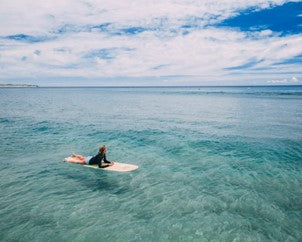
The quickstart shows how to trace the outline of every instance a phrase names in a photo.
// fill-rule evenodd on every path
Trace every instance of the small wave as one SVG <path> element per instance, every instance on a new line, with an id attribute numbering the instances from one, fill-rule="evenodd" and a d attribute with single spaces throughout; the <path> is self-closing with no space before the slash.
<path id="1" fill-rule="evenodd" d="M 302 92 L 237 92 L 217 91 L 173 91 L 171 92 L 163 92 L 163 94 L 174 95 L 180 94 L 187 95 L 231 95 L 238 95 L 259 96 L 302 96 Z"/>
<path id="2" fill-rule="evenodd" d="M 7 124 L 7 123 L 11 123 L 14 121 L 7 118 L 0 118 L 0 123 Z"/>

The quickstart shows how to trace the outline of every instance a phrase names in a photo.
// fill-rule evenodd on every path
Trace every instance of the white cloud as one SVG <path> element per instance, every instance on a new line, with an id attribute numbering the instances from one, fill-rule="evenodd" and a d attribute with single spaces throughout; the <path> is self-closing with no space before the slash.
<path id="1" fill-rule="evenodd" d="M 254 78 L 260 78 L 257 69 L 261 69 L 261 75 L 268 76 L 273 72 L 278 76 L 285 72 L 301 72 L 297 64 L 289 65 L 275 64 L 294 57 L 302 53 L 301 43 L 302 39 L 301 35 L 281 37 L 270 30 L 261 30 L 253 33 L 245 33 L 238 30 L 211 28 L 205 26 L 216 21 L 236 15 L 238 10 L 254 7 L 259 9 L 282 4 L 287 1 L 281 0 L 272 1 L 256 0 L 242 1 L 238 0 L 204 1 L 177 0 L 165 1 L 140 0 L 134 1 L 32 1 L 2 0 L 0 11 L 0 36 L 6 36 L 20 34 L 24 34 L 32 36 L 50 36 L 54 39 L 46 41 L 29 43 L 0 38 L 0 74 L 1 78 L 28 77 L 89 77 L 94 78 L 103 77 L 178 76 L 185 75 L 199 77 L 191 80 L 226 80 L 238 77 L 242 79 Z M 141 33 L 133 35 L 111 33 L 131 26 L 136 27 L 141 26 L 145 28 Z M 111 52 L 114 48 L 114 56 L 110 58 L 94 55 L 87 58 L 87 54 L 99 50 Z M 109 22 L 108 31 L 101 31 L 91 27 Z M 186 33 L 181 26 L 186 24 L 198 24 Z M 65 25 L 69 25 L 70 30 L 60 34 L 57 30 Z M 248 63 L 252 63 L 250 69 L 239 69 Z"/>
<path id="2" fill-rule="evenodd" d="M 294 76 L 290 78 L 279 79 L 267 81 L 267 83 L 278 84 L 289 84 L 298 83 L 299 81 L 297 77 Z"/>

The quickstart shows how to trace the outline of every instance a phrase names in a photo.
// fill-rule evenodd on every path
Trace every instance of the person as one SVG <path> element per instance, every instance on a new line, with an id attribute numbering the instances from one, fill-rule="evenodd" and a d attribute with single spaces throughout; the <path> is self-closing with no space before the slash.
<path id="1" fill-rule="evenodd" d="M 114 162 L 112 161 L 108 161 L 106 157 L 106 155 L 107 149 L 105 145 L 101 145 L 99 148 L 98 154 L 92 157 L 93 156 L 87 156 L 87 157 L 77 154 L 73 154 L 71 155 L 72 159 L 68 159 L 67 161 L 72 163 L 76 163 L 86 165 L 98 165 L 99 168 L 103 168 L 114 165 Z M 104 164 L 105 162 L 105 166 Z"/>

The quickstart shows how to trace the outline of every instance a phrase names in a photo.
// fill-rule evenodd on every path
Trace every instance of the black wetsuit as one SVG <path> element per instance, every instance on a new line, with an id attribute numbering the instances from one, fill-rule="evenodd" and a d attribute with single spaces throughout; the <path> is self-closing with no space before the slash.
<path id="1" fill-rule="evenodd" d="M 89 160 L 89 165 L 93 165 L 96 164 L 100 167 L 98 168 L 104 168 L 110 166 L 108 165 L 102 165 L 103 161 L 105 162 L 103 163 L 107 163 L 107 164 L 111 162 L 106 159 L 106 154 L 103 154 L 103 156 L 100 154 L 98 154 L 96 155 Z"/>

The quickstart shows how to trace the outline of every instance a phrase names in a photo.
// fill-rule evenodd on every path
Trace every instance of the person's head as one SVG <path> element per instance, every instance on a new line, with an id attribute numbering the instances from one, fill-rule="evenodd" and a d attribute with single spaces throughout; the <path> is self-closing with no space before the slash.
<path id="1" fill-rule="evenodd" d="M 104 155 L 107 151 L 107 149 L 105 145 L 101 145 L 99 148 L 99 153 L 98 151 L 99 154 Z"/>

